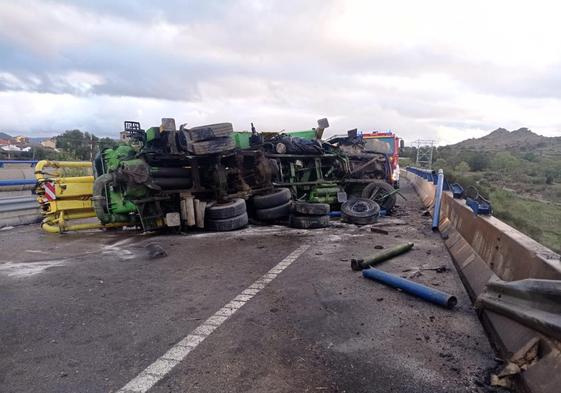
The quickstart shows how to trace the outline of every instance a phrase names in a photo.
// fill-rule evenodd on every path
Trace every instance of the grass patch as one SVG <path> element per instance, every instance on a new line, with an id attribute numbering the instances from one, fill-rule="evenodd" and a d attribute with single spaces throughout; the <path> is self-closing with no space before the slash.
<path id="1" fill-rule="evenodd" d="M 561 253 L 561 206 L 551 203 L 523 198 L 512 192 L 501 190 L 494 190 L 490 192 L 490 198 L 493 209 L 493 214 L 498 218 L 524 233 L 535 240 L 558 253 Z"/>

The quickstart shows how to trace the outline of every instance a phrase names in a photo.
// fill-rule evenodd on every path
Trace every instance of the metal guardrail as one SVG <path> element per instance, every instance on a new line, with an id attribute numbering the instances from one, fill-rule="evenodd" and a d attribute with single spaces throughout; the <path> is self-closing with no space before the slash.
<path id="1" fill-rule="evenodd" d="M 12 212 L 31 209 L 38 210 L 38 205 L 35 196 L 24 196 L 22 197 L 0 198 L 0 213 L 8 212 Z"/>
<path id="2" fill-rule="evenodd" d="M 561 340 L 561 280 L 527 279 L 507 282 L 494 278 L 486 284 L 486 290 L 477 297 L 476 307 L 480 309 L 487 309 L 510 318 L 556 339 Z"/>
<path id="3" fill-rule="evenodd" d="M 437 172 L 434 170 L 425 169 L 412 167 L 406 167 L 406 171 L 410 172 L 431 182 L 436 185 L 437 184 L 438 176 Z"/>
<path id="4" fill-rule="evenodd" d="M 32 168 L 38 161 L 36 160 L 0 160 L 0 168 L 4 168 L 4 164 L 27 164 L 31 166 Z"/>
<path id="5" fill-rule="evenodd" d="M 38 182 L 34 179 L 10 179 L 8 180 L 0 180 L 0 187 L 5 186 L 10 186 L 29 185 L 34 185 Z"/>
<path id="6" fill-rule="evenodd" d="M 35 187 L 37 183 L 36 179 L 15 178 L 17 179 L 0 179 L 0 227 L 34 223 L 40 221 L 40 210 L 35 195 L 33 195 Z M 32 166 L 38 161 L 30 160 L 0 160 L 0 168 L 4 168 L 4 164 L 26 164 Z M 13 169 L 3 169 L 3 171 L 11 171 L 7 177 L 14 176 Z M 27 192 L 27 195 L 14 196 L 14 194 Z M 20 176 L 25 174 L 21 171 Z"/>

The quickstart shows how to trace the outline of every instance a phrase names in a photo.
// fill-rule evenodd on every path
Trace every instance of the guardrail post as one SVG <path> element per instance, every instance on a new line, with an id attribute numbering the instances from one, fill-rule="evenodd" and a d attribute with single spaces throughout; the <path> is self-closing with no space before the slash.
<path id="1" fill-rule="evenodd" d="M 438 177 L 436 185 L 435 196 L 435 202 L 433 215 L 432 230 L 437 232 L 439 225 L 440 215 L 440 211 L 442 195 L 443 190 L 444 178 L 443 170 L 439 168 L 438 173 Z"/>

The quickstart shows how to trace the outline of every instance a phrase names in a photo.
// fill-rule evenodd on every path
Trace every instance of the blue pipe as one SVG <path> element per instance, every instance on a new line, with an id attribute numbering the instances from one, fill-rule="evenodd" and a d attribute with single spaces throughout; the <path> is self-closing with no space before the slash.
<path id="1" fill-rule="evenodd" d="M 435 202 L 433 215 L 432 230 L 437 231 L 439 226 L 440 212 L 441 203 L 443 188 L 444 181 L 444 177 L 443 170 L 439 168 L 438 175 L 437 185 L 436 187 Z"/>
<path id="2" fill-rule="evenodd" d="M 457 298 L 454 296 L 446 293 L 426 286 L 385 272 L 375 268 L 371 268 L 362 271 L 363 277 L 377 281 L 415 296 L 427 301 L 449 309 L 453 308 L 457 303 Z"/>
<path id="3" fill-rule="evenodd" d="M 330 217 L 341 217 L 341 211 L 331 211 L 329 214 Z"/>
<path id="4" fill-rule="evenodd" d="M 29 164 L 32 166 L 33 166 L 39 161 L 35 160 L 0 160 L 0 168 L 4 167 L 4 164 Z"/>
<path id="5" fill-rule="evenodd" d="M 8 180 L 0 180 L 0 186 L 9 186 L 28 185 L 34 185 L 38 182 L 34 179 L 12 179 Z"/>

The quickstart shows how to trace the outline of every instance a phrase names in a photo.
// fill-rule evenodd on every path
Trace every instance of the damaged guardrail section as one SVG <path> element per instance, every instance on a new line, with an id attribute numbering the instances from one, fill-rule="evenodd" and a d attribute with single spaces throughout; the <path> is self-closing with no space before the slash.
<path id="1" fill-rule="evenodd" d="M 504 369 L 494 378 L 497 385 L 508 387 L 520 382 L 524 388 L 534 393 L 540 392 L 549 393 L 558 392 L 561 385 L 561 287 L 561 260 L 559 255 L 494 217 L 475 215 L 464 199 L 454 199 L 451 192 L 443 192 L 438 227 L 469 295 L 475 304 L 492 343 L 506 361 Z M 415 168 L 407 168 L 405 176 L 412 184 L 426 207 L 431 210 L 434 206 L 436 193 L 434 172 Z"/>

